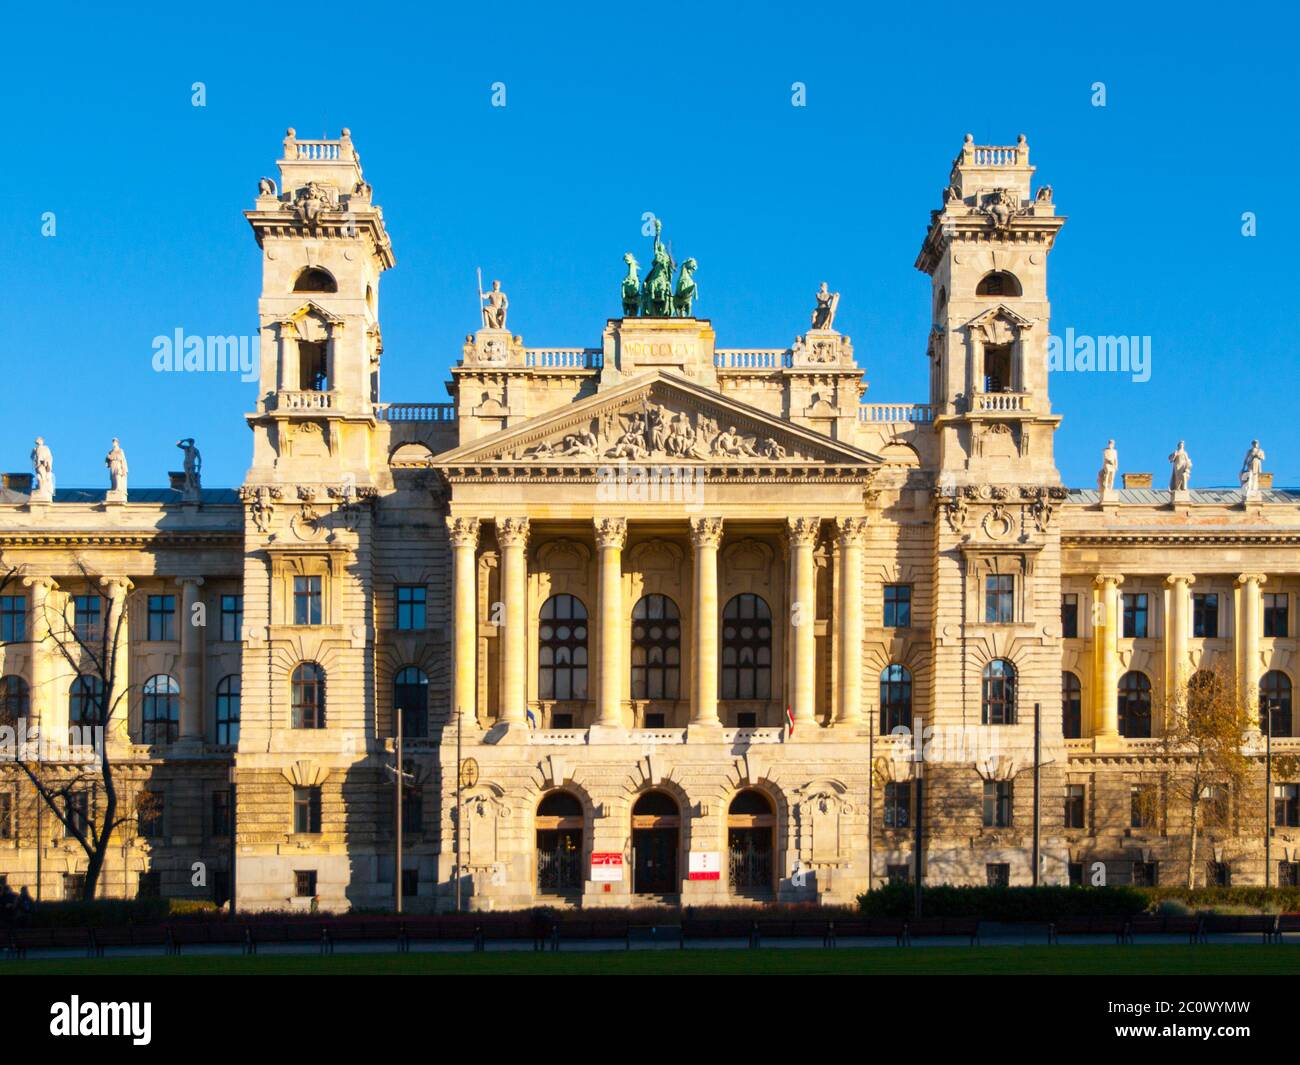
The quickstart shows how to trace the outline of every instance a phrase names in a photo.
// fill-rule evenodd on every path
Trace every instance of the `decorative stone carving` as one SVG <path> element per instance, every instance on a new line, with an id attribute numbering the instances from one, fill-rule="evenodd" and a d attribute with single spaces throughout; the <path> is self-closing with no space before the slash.
<path id="1" fill-rule="evenodd" d="M 339 209 L 338 198 L 338 190 L 332 185 L 315 181 L 311 181 L 299 190 L 294 202 L 291 206 L 302 223 L 309 226 L 315 225 L 323 211 L 334 211 Z"/>
<path id="2" fill-rule="evenodd" d="M 692 545 L 697 548 L 703 547 L 716 548 L 720 545 L 723 532 L 723 519 L 712 517 L 702 517 L 690 519 L 690 533 Z"/>
<path id="3" fill-rule="evenodd" d="M 834 329 L 834 321 L 841 293 L 829 291 L 827 282 L 823 281 L 815 296 L 815 306 L 811 315 L 811 326 L 813 330 L 822 330 L 829 331 Z"/>
<path id="4" fill-rule="evenodd" d="M 804 546 L 815 546 L 820 535 L 821 521 L 820 517 L 789 517 L 787 521 L 787 538 L 791 547 Z"/>
<path id="5" fill-rule="evenodd" d="M 953 493 L 940 497 L 940 504 L 943 510 L 945 518 L 951 530 L 955 533 L 961 533 L 965 525 L 969 508 L 964 496 L 960 493 Z"/>
<path id="6" fill-rule="evenodd" d="M 258 189 L 258 193 L 259 197 L 265 197 L 278 196 L 276 182 L 271 178 L 267 177 L 263 177 L 259 180 Z"/>
<path id="7" fill-rule="evenodd" d="M 32 500 L 41 501 L 51 501 L 55 490 L 52 453 L 42 437 L 36 437 L 31 454 L 35 483 L 31 496 Z"/>
<path id="8" fill-rule="evenodd" d="M 480 529 L 480 520 L 475 517 L 448 517 L 447 522 L 449 539 L 453 547 L 462 547 L 475 548 L 478 542 Z"/>
<path id="9" fill-rule="evenodd" d="M 1008 231 L 1014 219 L 1028 213 L 1030 208 L 1022 205 L 1016 190 L 998 187 L 991 192 L 976 210 L 987 217 L 996 231 Z"/>
<path id="10" fill-rule="evenodd" d="M 1036 197 L 1036 202 L 1047 204 L 1051 204 L 1053 200 L 1053 188 L 1050 184 L 1041 186 L 1038 191 Z"/>
<path id="11" fill-rule="evenodd" d="M 836 526 L 837 538 L 841 547 L 852 546 L 859 546 L 864 543 L 869 525 L 868 520 L 864 515 L 860 517 L 845 517 L 837 519 Z"/>
<path id="12" fill-rule="evenodd" d="M 1262 464 L 1266 457 L 1257 440 L 1252 440 L 1251 446 L 1244 457 L 1240 473 L 1240 484 L 1247 499 L 1258 499 L 1261 493 L 1260 488 L 1260 477 L 1262 470 Z"/>
<path id="13" fill-rule="evenodd" d="M 626 543 L 627 531 L 627 520 L 622 518 L 607 517 L 595 519 L 594 524 L 596 544 L 598 548 L 611 548 L 622 549 Z"/>
<path id="14" fill-rule="evenodd" d="M 522 547 L 526 546 L 530 528 L 530 521 L 528 517 L 519 516 L 515 517 L 498 518 L 495 523 L 498 543 L 503 547 L 517 546 Z"/>
<path id="15" fill-rule="evenodd" d="M 110 487 L 108 495 L 109 500 L 125 500 L 127 496 L 127 487 L 128 467 L 125 454 L 120 445 L 118 438 L 113 438 L 111 447 L 106 456 L 105 463 L 110 475 Z"/>
<path id="16" fill-rule="evenodd" d="M 1190 474 L 1192 467 L 1192 461 L 1185 448 L 1185 442 L 1180 440 L 1175 450 L 1168 458 L 1171 465 L 1170 491 L 1175 492 L 1185 492 L 1189 490 Z"/>

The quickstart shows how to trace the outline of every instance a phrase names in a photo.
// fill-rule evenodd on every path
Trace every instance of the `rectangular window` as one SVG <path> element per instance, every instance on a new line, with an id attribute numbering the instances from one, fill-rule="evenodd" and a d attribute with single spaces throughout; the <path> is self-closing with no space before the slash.
<path id="1" fill-rule="evenodd" d="M 16 642 L 25 640 L 26 597 L 19 595 L 0 595 L 0 642 Z"/>
<path id="2" fill-rule="evenodd" d="M 164 828 L 164 794 L 159 791 L 142 791 L 137 801 L 138 834 L 145 839 L 156 839 L 162 837 Z"/>
<path id="3" fill-rule="evenodd" d="M 97 595 L 75 595 L 73 599 L 73 626 L 76 637 L 83 641 L 94 641 L 99 639 L 101 634 L 101 620 L 102 598 Z"/>
<path id="4" fill-rule="evenodd" d="M 1199 638 L 1217 638 L 1219 634 L 1219 606 L 1217 593 L 1195 593 L 1193 597 L 1193 636 Z"/>
<path id="5" fill-rule="evenodd" d="M 757 728 L 757 713 L 754 711 L 739 711 L 736 716 L 737 722 L 736 728 L 749 729 Z"/>
<path id="6" fill-rule="evenodd" d="M 1013 622 L 1013 607 L 1014 575 L 987 575 L 986 579 L 985 592 L 985 623 L 1005 624 Z"/>
<path id="7" fill-rule="evenodd" d="M 910 824 L 911 784 L 907 781 L 886 782 L 884 797 L 884 823 L 886 828 L 907 828 Z"/>
<path id="8" fill-rule="evenodd" d="M 572 712 L 560 712 L 551 714 L 551 727 L 555 729 L 569 729 L 574 727 L 574 716 Z"/>
<path id="9" fill-rule="evenodd" d="M 147 637 L 148 641 L 172 641 L 176 639 L 175 624 L 175 595 L 149 595 L 148 600 L 148 616 Z"/>
<path id="10" fill-rule="evenodd" d="M 426 627 L 426 587 L 421 585 L 417 586 L 398 585 L 396 589 L 396 629 L 406 631 L 423 631 Z"/>
<path id="11" fill-rule="evenodd" d="M 136 898 L 141 899 L 157 899 L 161 897 L 161 875 L 159 870 L 141 871 L 138 877 Z"/>
<path id="12" fill-rule="evenodd" d="M 220 639 L 225 642 L 239 642 L 242 637 L 243 596 L 238 594 L 220 596 Z"/>
<path id="13" fill-rule="evenodd" d="M 1073 784 L 1066 787 L 1064 819 L 1066 829 L 1085 829 L 1085 784 Z"/>
<path id="14" fill-rule="evenodd" d="M 911 586 L 907 585 L 884 585 L 884 626 L 905 628 L 910 627 Z"/>
<path id="15" fill-rule="evenodd" d="M 294 889 L 295 897 L 302 898 L 311 898 L 317 895 L 317 875 L 316 870 L 294 871 Z"/>
<path id="16" fill-rule="evenodd" d="M 988 887 L 1009 887 L 1009 863 L 986 863 L 986 881 Z"/>
<path id="17" fill-rule="evenodd" d="M 889 864 L 886 868 L 886 875 L 887 881 L 890 885 L 910 883 L 911 877 L 911 866 L 908 864 Z"/>
<path id="18" fill-rule="evenodd" d="M 419 872 L 417 868 L 402 869 L 402 893 L 404 898 L 414 898 L 418 896 L 419 888 Z"/>
<path id="19" fill-rule="evenodd" d="M 1300 784 L 1291 783 L 1274 785 L 1274 824 L 1279 827 L 1285 827 L 1289 828 L 1300 827 Z"/>
<path id="20" fill-rule="evenodd" d="M 1153 887 L 1158 885 L 1158 862 L 1153 862 L 1134 861 L 1132 871 L 1132 882 L 1133 886 Z"/>
<path id="21" fill-rule="evenodd" d="M 1084 880 L 1084 864 L 1081 862 L 1069 862 L 1067 868 L 1068 880 L 1069 886 L 1083 886 Z"/>
<path id="22" fill-rule="evenodd" d="M 74 838 L 70 829 L 74 828 L 84 836 L 87 832 L 89 827 L 89 792 L 83 790 L 67 795 L 65 808 L 68 824 L 64 831 L 64 838 Z"/>
<path id="23" fill-rule="evenodd" d="M 216 906 L 224 906 L 230 897 L 229 874 L 226 869 L 212 870 L 211 889 L 211 899 Z"/>
<path id="24" fill-rule="evenodd" d="M 666 727 L 666 715 L 662 712 L 648 712 L 644 714 L 644 727 L 648 729 L 661 728 Z"/>
<path id="25" fill-rule="evenodd" d="M 229 837 L 231 829 L 231 815 L 230 792 L 228 788 L 221 788 L 211 792 L 211 835 L 215 837 Z"/>
<path id="26" fill-rule="evenodd" d="M 1148 638 L 1148 597 L 1146 593 L 1134 593 L 1122 595 L 1123 613 L 1122 630 L 1124 638 Z"/>
<path id="27" fill-rule="evenodd" d="M 315 786 L 303 787 L 294 786 L 294 832 L 298 834 L 318 834 L 321 830 L 321 789 Z"/>
<path id="28" fill-rule="evenodd" d="M 1263 598 L 1264 617 L 1263 622 L 1263 633 L 1265 637 L 1285 638 L 1289 635 L 1288 597 L 1286 593 L 1264 593 Z"/>
<path id="29" fill-rule="evenodd" d="M 13 813 L 14 807 L 14 797 L 12 793 L 6 792 L 0 792 L 0 839 L 14 839 Z"/>
<path id="30" fill-rule="evenodd" d="M 423 788 L 418 786 L 408 786 L 403 796 L 402 811 L 402 826 L 404 834 L 415 835 L 423 833 L 423 821 L 424 795 Z"/>
<path id="31" fill-rule="evenodd" d="M 1231 885 L 1231 868 L 1229 863 L 1217 861 L 1208 861 L 1206 872 L 1206 884 L 1212 886 L 1227 887 Z"/>
<path id="32" fill-rule="evenodd" d="M 1228 825 L 1230 809 L 1229 802 L 1229 790 L 1226 785 L 1209 785 L 1202 789 L 1201 797 L 1203 822 L 1206 828 L 1222 828 Z"/>
<path id="33" fill-rule="evenodd" d="M 1277 884 L 1282 887 L 1300 887 L 1300 862 L 1284 861 L 1279 861 Z"/>
<path id="34" fill-rule="evenodd" d="M 295 576 L 294 581 L 294 625 L 322 625 L 322 578 L 318 576 Z"/>
<path id="35" fill-rule="evenodd" d="M 983 791 L 983 823 L 985 827 L 998 828 L 1010 828 L 1012 816 L 1012 783 L 1008 781 L 985 781 Z"/>
<path id="36" fill-rule="evenodd" d="M 77 873 L 63 873 L 63 896 L 65 901 L 74 901 L 81 900 L 85 887 L 86 875 Z"/>
<path id="37" fill-rule="evenodd" d="M 1130 827 L 1136 829 L 1143 829 L 1148 828 L 1155 824 L 1156 808 L 1156 792 L 1154 784 L 1135 784 L 1130 786 Z"/>
<path id="38" fill-rule="evenodd" d="M 1062 638 L 1070 639 L 1078 637 L 1078 596 L 1075 592 L 1062 595 L 1061 609 Z"/>

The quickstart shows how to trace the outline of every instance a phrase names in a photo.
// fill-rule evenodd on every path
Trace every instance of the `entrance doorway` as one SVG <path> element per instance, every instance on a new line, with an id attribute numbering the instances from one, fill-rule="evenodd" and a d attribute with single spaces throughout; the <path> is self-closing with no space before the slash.
<path id="1" fill-rule="evenodd" d="M 675 894 L 679 891 L 678 860 L 680 837 L 680 811 L 674 799 L 666 793 L 651 791 L 641 796 L 634 805 L 632 813 L 633 894 Z"/>
<path id="2" fill-rule="evenodd" d="M 774 891 L 775 815 L 770 801 L 764 793 L 752 789 L 740 792 L 731 802 L 728 812 L 728 868 L 729 886 L 732 894 L 748 896 L 768 896 Z"/>
<path id="3" fill-rule="evenodd" d="M 581 893 L 583 877 L 583 813 L 580 801 L 569 792 L 556 791 L 545 796 L 539 804 L 535 818 L 536 838 L 535 860 L 536 868 L 536 893 L 540 895 L 563 896 Z"/>

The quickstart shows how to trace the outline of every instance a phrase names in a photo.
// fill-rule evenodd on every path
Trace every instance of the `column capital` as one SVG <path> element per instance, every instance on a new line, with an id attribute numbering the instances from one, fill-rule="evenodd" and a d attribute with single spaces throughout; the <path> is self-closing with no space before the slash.
<path id="1" fill-rule="evenodd" d="M 625 546 L 628 528 L 626 518 L 610 517 L 596 517 L 594 521 L 595 538 L 598 548 L 609 548 L 621 550 Z"/>
<path id="2" fill-rule="evenodd" d="M 455 517 L 447 516 L 446 521 L 450 541 L 453 547 L 466 548 L 473 548 L 477 546 L 480 532 L 480 519 L 476 517 Z"/>
<path id="3" fill-rule="evenodd" d="M 692 544 L 696 549 L 703 548 L 718 548 L 722 537 L 724 523 L 722 517 L 698 517 L 690 519 L 690 532 Z"/>
<path id="4" fill-rule="evenodd" d="M 495 524 L 498 543 L 503 547 L 526 547 L 530 529 L 530 519 L 525 516 L 513 516 L 495 518 Z"/>
<path id="5" fill-rule="evenodd" d="M 814 547 L 820 534 L 821 518 L 808 516 L 787 518 L 787 539 L 792 547 Z"/>
<path id="6" fill-rule="evenodd" d="M 1174 574 L 1166 577 L 1165 583 L 1173 587 L 1180 583 L 1185 584 L 1189 586 L 1195 583 L 1196 576 L 1188 574 Z"/>
<path id="7" fill-rule="evenodd" d="M 1267 582 L 1267 575 L 1260 573 L 1243 573 L 1237 576 L 1235 583 L 1238 587 L 1250 584 L 1261 585 Z"/>
<path id="8" fill-rule="evenodd" d="M 864 516 L 855 516 L 851 517 L 841 517 L 836 520 L 836 532 L 841 547 L 859 546 L 863 544 L 869 525 L 868 519 Z"/>
<path id="9" fill-rule="evenodd" d="M 58 584 L 53 577 L 41 575 L 24 576 L 21 583 L 26 587 L 35 590 L 40 590 L 47 593 L 58 588 Z"/>
<path id="10" fill-rule="evenodd" d="M 1118 587 L 1123 584 L 1125 579 L 1123 575 L 1108 573 L 1103 573 L 1094 576 L 1094 584 L 1100 588 L 1108 584 Z"/>
<path id="11" fill-rule="evenodd" d="M 204 578 L 200 576 L 181 576 L 175 578 L 175 584 L 182 587 L 186 585 L 202 586 L 204 583 Z"/>
<path id="12" fill-rule="evenodd" d="M 114 576 L 100 576 L 100 585 L 108 591 L 112 599 L 124 596 L 136 587 L 128 577 Z"/>

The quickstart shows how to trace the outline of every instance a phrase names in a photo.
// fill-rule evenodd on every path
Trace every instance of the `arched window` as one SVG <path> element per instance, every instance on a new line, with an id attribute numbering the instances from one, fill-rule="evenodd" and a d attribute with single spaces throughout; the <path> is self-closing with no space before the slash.
<path id="1" fill-rule="evenodd" d="M 539 653 L 538 696 L 543 701 L 586 700 L 588 695 L 588 616 L 586 608 L 580 599 L 567 593 L 549 597 L 542 605 L 539 617 Z"/>
<path id="2" fill-rule="evenodd" d="M 1187 684 L 1189 705 L 1198 701 L 1204 702 L 1215 699 L 1220 694 L 1221 682 L 1219 678 L 1212 670 L 1202 669 L 1193 674 L 1189 679 Z"/>
<path id="3" fill-rule="evenodd" d="M 986 297 L 1000 296 L 1005 297 L 1018 297 L 1022 295 L 1022 286 L 1018 280 L 1013 274 L 1003 271 L 994 271 L 984 276 L 977 285 L 976 295 Z"/>
<path id="4" fill-rule="evenodd" d="M 648 817 L 652 818 L 667 817 L 680 817 L 680 811 L 676 802 L 670 795 L 661 791 L 650 791 L 641 795 L 634 805 L 632 813 L 636 817 Z"/>
<path id="5" fill-rule="evenodd" d="M 584 816 L 580 800 L 571 793 L 564 791 L 553 791 L 544 796 L 537 808 L 537 816 L 542 817 L 568 818 L 572 817 L 580 819 Z"/>
<path id="6" fill-rule="evenodd" d="M 770 800 L 762 793 L 753 789 L 748 789 L 737 794 L 730 804 L 728 812 L 730 816 L 771 816 L 773 812 Z"/>
<path id="7" fill-rule="evenodd" d="M 982 723 L 995 725 L 1015 723 L 1016 710 L 1015 695 L 1016 671 L 1012 663 L 1003 659 L 994 659 L 984 668 L 982 676 Z"/>
<path id="8" fill-rule="evenodd" d="M 882 671 L 880 679 L 880 731 L 882 735 L 887 735 L 897 728 L 912 729 L 912 676 L 906 668 L 899 664 L 891 664 Z"/>
<path id="9" fill-rule="evenodd" d="M 78 675 L 72 682 L 69 698 L 69 725 L 82 727 L 106 724 L 100 720 L 103 685 L 99 677 L 91 675 Z"/>
<path id="10" fill-rule="evenodd" d="M 325 673 L 317 663 L 307 662 L 297 666 L 293 672 L 291 681 L 292 723 L 293 728 L 319 729 L 325 726 Z"/>
<path id="11" fill-rule="evenodd" d="M 179 736 L 179 686 L 174 678 L 168 675 L 155 675 L 144 682 L 142 698 L 141 739 L 144 744 L 164 744 L 174 742 Z"/>
<path id="12" fill-rule="evenodd" d="M 680 649 L 681 628 L 678 607 L 672 599 L 657 593 L 642 597 L 635 605 L 632 615 L 631 682 L 631 698 L 642 700 L 675 700 L 679 698 L 681 654 Z"/>
<path id="13" fill-rule="evenodd" d="M 239 675 L 231 675 L 224 678 L 218 683 L 216 691 L 216 744 L 237 746 L 239 737 L 241 680 Z"/>
<path id="14" fill-rule="evenodd" d="M 1272 713 L 1272 736 L 1290 736 L 1292 732 L 1292 686 L 1289 677 L 1283 672 L 1274 670 L 1265 673 L 1260 682 L 1259 689 L 1261 723 L 1266 724 L 1265 714 L 1271 707 Z"/>
<path id="15" fill-rule="evenodd" d="M 765 700 L 771 696 L 772 626 L 769 606 L 762 597 L 748 592 L 732 597 L 724 607 L 721 654 L 722 671 L 721 698 L 733 700 Z"/>
<path id="16" fill-rule="evenodd" d="M 15 729 L 19 720 L 28 717 L 30 702 L 28 685 L 22 677 L 15 675 L 0 677 L 0 725 L 6 725 Z"/>
<path id="17" fill-rule="evenodd" d="M 536 810 L 535 831 L 536 889 L 539 895 L 574 895 L 581 892 L 584 877 L 583 858 L 583 836 L 584 818 L 582 804 L 575 795 L 563 791 L 554 791 L 543 797 Z"/>
<path id="18" fill-rule="evenodd" d="M 403 739 L 421 739 L 428 735 L 428 680 L 424 672 L 412 665 L 399 671 L 393 680 L 393 695 L 394 725 L 400 713 Z"/>
<path id="19" fill-rule="evenodd" d="M 1066 671 L 1062 672 L 1062 712 L 1063 734 L 1065 739 L 1077 739 L 1082 737 L 1082 711 L 1081 684 L 1079 679 L 1073 672 Z"/>
<path id="20" fill-rule="evenodd" d="M 295 282 L 293 291 L 300 292 L 334 293 L 338 291 L 337 282 L 329 272 L 321 268 L 315 267 L 308 267 L 299 274 Z"/>
<path id="21" fill-rule="evenodd" d="M 768 897 L 774 888 L 773 852 L 776 820 L 771 802 L 767 796 L 755 789 L 748 789 L 737 794 L 729 805 L 727 821 L 728 833 L 728 880 L 731 893 L 739 895 Z"/>
<path id="22" fill-rule="evenodd" d="M 1145 674 L 1137 671 L 1129 671 L 1121 677 L 1118 690 L 1118 726 L 1120 735 L 1129 738 L 1151 738 L 1151 713 L 1152 701 L 1150 680 Z"/>

